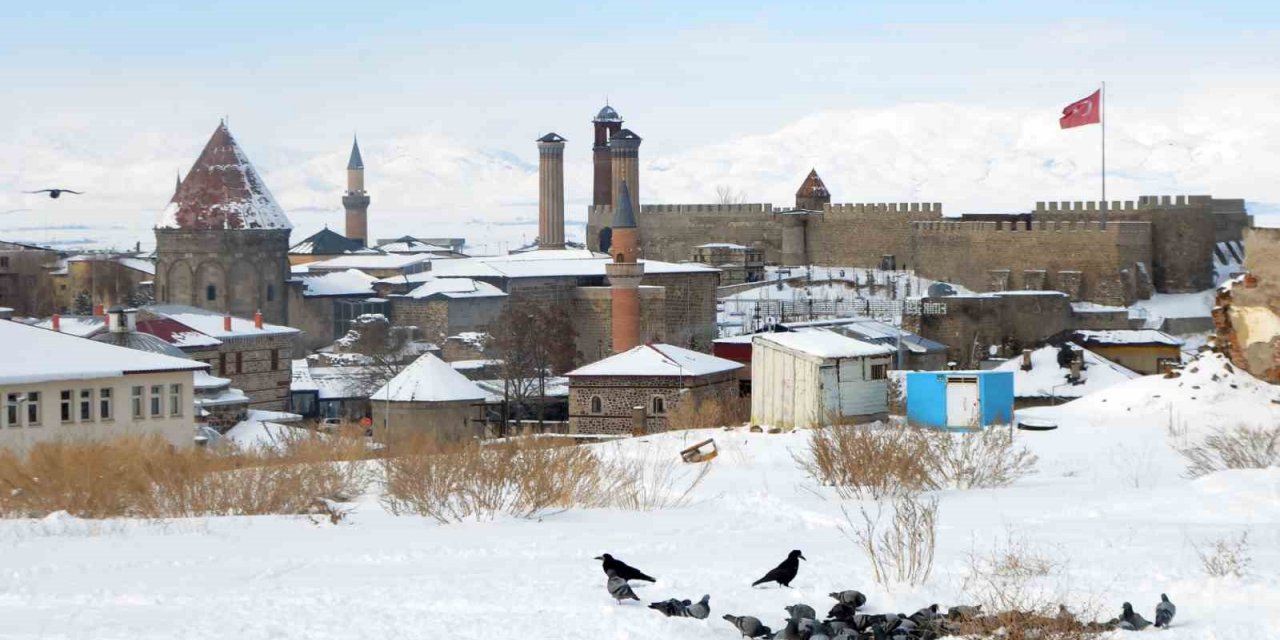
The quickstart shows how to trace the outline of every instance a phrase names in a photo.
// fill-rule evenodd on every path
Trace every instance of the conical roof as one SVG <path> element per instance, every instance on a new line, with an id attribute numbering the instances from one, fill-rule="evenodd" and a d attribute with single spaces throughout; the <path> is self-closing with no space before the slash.
<path id="1" fill-rule="evenodd" d="M 621 184 L 619 190 L 619 201 L 615 209 L 615 214 L 612 223 L 612 228 L 616 229 L 623 228 L 634 228 L 637 226 L 628 186 L 625 180 Z"/>
<path id="2" fill-rule="evenodd" d="M 472 381 L 432 354 L 424 354 L 403 369 L 369 397 L 373 401 L 410 402 L 446 402 L 483 400 L 487 394 Z"/>
<path id="3" fill-rule="evenodd" d="M 224 121 L 218 126 L 163 213 L 157 228 L 200 230 L 292 229 L 289 220 L 232 136 Z"/>
<path id="4" fill-rule="evenodd" d="M 347 168 L 349 170 L 363 170 L 364 168 L 362 157 L 358 145 L 358 141 L 353 135 L 353 144 Z"/>
<path id="5" fill-rule="evenodd" d="M 811 169 L 811 171 L 796 193 L 796 197 L 810 197 L 823 198 L 831 196 L 822 180 L 816 172 L 816 169 Z"/>

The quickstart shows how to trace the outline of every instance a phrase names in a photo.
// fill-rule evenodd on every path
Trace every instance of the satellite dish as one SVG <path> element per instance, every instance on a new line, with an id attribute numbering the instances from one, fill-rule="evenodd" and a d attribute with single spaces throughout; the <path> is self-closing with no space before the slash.
<path id="1" fill-rule="evenodd" d="M 927 297 L 944 297 L 957 295 L 957 291 L 953 285 L 945 282 L 935 282 L 928 287 L 927 292 Z"/>

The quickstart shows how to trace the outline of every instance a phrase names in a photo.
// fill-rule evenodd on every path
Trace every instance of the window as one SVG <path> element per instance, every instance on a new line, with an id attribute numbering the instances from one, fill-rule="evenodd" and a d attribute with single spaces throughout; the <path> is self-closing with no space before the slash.
<path id="1" fill-rule="evenodd" d="M 112 389 L 108 387 L 99 389 L 99 419 L 102 421 L 110 421 L 113 419 L 112 404 Z"/>
<path id="2" fill-rule="evenodd" d="M 72 392 L 69 390 L 65 390 L 60 392 L 60 418 L 62 423 L 68 423 L 72 421 L 73 414 L 72 411 Z"/>
<path id="3" fill-rule="evenodd" d="M 235 367 L 236 373 L 243 373 L 243 352 L 235 352 Z"/>
<path id="4" fill-rule="evenodd" d="M 41 394 L 38 392 L 27 392 L 27 426 L 39 426 L 41 422 Z"/>
<path id="5" fill-rule="evenodd" d="M 871 372 L 870 380 L 882 380 L 887 378 L 888 366 L 887 364 L 873 364 L 871 367 Z"/>
<path id="6" fill-rule="evenodd" d="M 215 301 L 217 297 L 216 285 L 211 284 L 206 286 L 206 301 Z"/>
<path id="7" fill-rule="evenodd" d="M 655 415 L 665 414 L 665 399 L 661 396 L 653 396 L 651 399 L 651 413 Z"/>
<path id="8" fill-rule="evenodd" d="M 271 349 L 271 370 L 274 371 L 279 369 L 279 349 Z"/>
<path id="9" fill-rule="evenodd" d="M 152 385 L 150 388 L 150 417 L 154 418 L 162 416 L 162 403 L 163 385 Z"/>
<path id="10" fill-rule="evenodd" d="M 181 416 L 183 412 L 182 409 L 182 384 L 170 384 L 169 401 L 169 416 Z"/>
<path id="11" fill-rule="evenodd" d="M 218 364 L 218 370 L 221 375 L 225 375 L 229 373 L 227 368 L 226 353 L 219 353 Z"/>
<path id="12" fill-rule="evenodd" d="M 133 386 L 131 392 L 132 413 L 133 419 L 142 419 L 144 416 L 144 407 L 143 394 L 144 388 L 141 386 Z"/>
<path id="13" fill-rule="evenodd" d="M 78 420 L 82 422 L 92 421 L 93 417 L 92 407 L 93 403 L 93 389 L 83 389 L 79 391 L 79 405 Z"/>
<path id="14" fill-rule="evenodd" d="M 600 414 L 603 412 L 602 399 L 598 396 L 592 396 L 590 400 L 590 413 L 595 414 Z"/>
<path id="15" fill-rule="evenodd" d="M 11 427 L 17 427 L 21 426 L 19 408 L 19 402 L 20 394 L 16 393 L 11 393 L 6 396 L 6 407 L 5 416 L 7 425 Z"/>
<path id="16" fill-rule="evenodd" d="M 4 269 L 8 269 L 10 265 L 10 261 L 9 257 L 0 257 L 0 268 Z"/>
<path id="17" fill-rule="evenodd" d="M 266 297 L 267 301 L 273 301 L 275 292 L 274 291 L 274 285 L 268 284 L 266 291 Z"/>

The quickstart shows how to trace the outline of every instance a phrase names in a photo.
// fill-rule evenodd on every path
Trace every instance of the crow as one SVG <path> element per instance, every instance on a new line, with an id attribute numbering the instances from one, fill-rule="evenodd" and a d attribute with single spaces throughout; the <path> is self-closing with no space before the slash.
<path id="1" fill-rule="evenodd" d="M 607 575 L 611 570 L 619 577 L 627 581 L 636 580 L 652 582 L 656 582 L 656 580 L 636 568 L 632 567 L 621 561 L 613 558 L 610 554 L 606 553 L 593 559 L 602 560 L 602 569 Z"/>
<path id="2" fill-rule="evenodd" d="M 46 189 L 24 192 L 31 194 L 48 193 L 50 198 L 55 199 L 59 198 L 63 193 L 67 193 L 79 195 L 83 193 L 82 192 L 61 188 L 49 188 L 51 189 Z"/>
<path id="3" fill-rule="evenodd" d="M 1176 606 L 1171 602 L 1166 594 L 1161 594 L 1161 602 L 1156 605 L 1155 614 L 1155 621 L 1154 625 L 1158 628 L 1167 628 L 1171 623 L 1176 613 Z"/>
<path id="4" fill-rule="evenodd" d="M 775 582 L 784 587 L 789 587 L 791 581 L 795 578 L 798 571 L 800 559 L 807 560 L 800 550 L 793 550 L 788 554 L 787 559 L 771 570 L 760 579 L 751 584 L 753 587 L 768 582 Z"/>

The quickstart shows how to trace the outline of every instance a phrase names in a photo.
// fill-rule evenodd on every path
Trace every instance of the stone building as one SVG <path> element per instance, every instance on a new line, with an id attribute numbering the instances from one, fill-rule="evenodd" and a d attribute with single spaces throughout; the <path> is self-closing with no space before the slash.
<path id="1" fill-rule="evenodd" d="M 290 247 L 288 257 L 290 266 L 297 266 L 322 261 L 356 252 L 364 248 L 363 243 L 357 240 L 352 240 L 331 230 L 327 226 L 321 230 Z"/>
<path id="2" fill-rule="evenodd" d="M 505 308 L 509 296 L 495 285 L 469 278 L 429 278 L 403 294 L 391 294 L 388 298 L 392 312 L 391 320 L 397 325 L 418 327 L 418 333 L 423 339 L 434 342 L 443 342 L 447 337 L 470 332 L 483 332 L 496 320 Z"/>
<path id="3" fill-rule="evenodd" d="M 82 297 L 95 306 L 109 307 L 117 305 L 140 304 L 152 295 L 155 275 L 155 263 L 148 259 L 131 254 L 91 253 L 69 257 L 63 263 L 63 267 L 51 273 L 60 309 L 74 310 L 78 298 Z"/>
<path id="4" fill-rule="evenodd" d="M 59 310 L 55 289 L 49 275 L 61 257 L 55 250 L 21 243 L 0 241 L 0 307 L 12 309 L 18 316 L 44 316 Z"/>
<path id="5" fill-rule="evenodd" d="M 375 438 L 384 442 L 415 435 L 424 435 L 447 439 L 471 437 L 483 432 L 480 422 L 480 408 L 487 395 L 481 388 L 434 355 L 424 354 L 405 368 L 369 397 Z"/>
<path id="6" fill-rule="evenodd" d="M 764 252 L 760 249 L 732 243 L 708 243 L 695 247 L 692 261 L 717 268 L 722 272 L 720 286 L 763 281 L 765 274 Z"/>
<path id="7" fill-rule="evenodd" d="M 247 318 L 259 310 L 270 323 L 287 323 L 287 305 L 284 286 L 289 277 L 288 249 L 291 224 L 223 122 L 217 128 L 167 206 L 156 228 L 156 300 L 163 304 L 187 305 Z"/>
<path id="8" fill-rule="evenodd" d="M 358 270 L 350 269 L 343 271 L 323 271 L 299 274 L 287 284 L 288 312 L 293 327 L 301 331 L 299 338 L 302 348 L 309 350 L 316 349 L 329 344 L 346 333 L 352 320 L 366 313 L 387 313 L 387 303 L 385 299 L 375 297 L 374 283 L 376 278 Z"/>
<path id="9" fill-rule="evenodd" d="M 737 399 L 739 363 L 667 344 L 645 344 L 568 372 L 570 432 L 592 434 L 633 434 L 640 423 L 646 432 L 666 431 L 669 427 L 667 416 L 683 403 L 711 400 L 721 401 Z"/>

